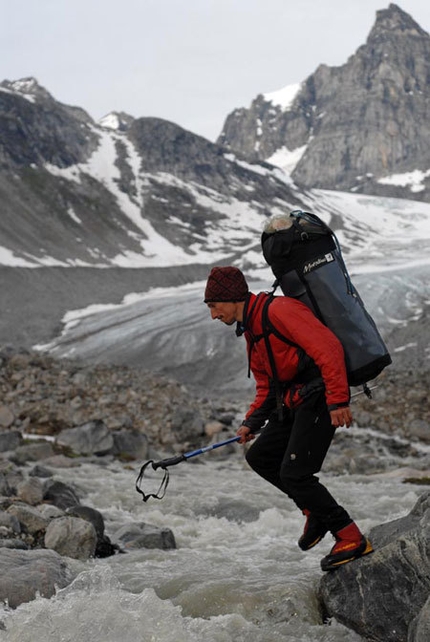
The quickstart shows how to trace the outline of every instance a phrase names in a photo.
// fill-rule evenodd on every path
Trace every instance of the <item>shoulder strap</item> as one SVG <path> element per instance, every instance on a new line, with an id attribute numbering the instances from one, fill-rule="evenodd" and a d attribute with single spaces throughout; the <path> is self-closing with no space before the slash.
<path id="1" fill-rule="evenodd" d="M 269 322 L 268 311 L 269 306 L 273 300 L 274 295 L 273 291 L 268 297 L 263 307 L 262 314 L 262 329 L 264 341 L 270 364 L 275 387 L 277 411 L 279 420 L 282 421 L 283 416 L 282 403 L 283 403 L 281 387 L 277 371 L 276 364 L 270 342 L 269 336 L 275 329 L 273 325 Z"/>
<path id="2" fill-rule="evenodd" d="M 274 334 L 277 338 L 286 343 L 294 347 L 299 347 L 296 343 L 290 340 L 278 330 L 270 320 L 269 318 L 268 309 L 270 304 L 274 298 L 274 292 L 270 293 L 270 294 L 263 307 L 262 314 L 262 322 L 263 336 L 266 342 L 266 337 L 268 338 L 269 334 Z M 266 343 L 266 348 L 271 345 Z"/>

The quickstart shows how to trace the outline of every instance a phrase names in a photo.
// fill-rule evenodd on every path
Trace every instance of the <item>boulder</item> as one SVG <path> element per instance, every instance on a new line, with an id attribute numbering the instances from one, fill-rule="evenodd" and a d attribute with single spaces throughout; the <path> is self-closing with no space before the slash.
<path id="1" fill-rule="evenodd" d="M 99 420 L 91 421 L 77 427 L 63 430 L 58 437 L 58 444 L 64 446 L 71 448 L 75 453 L 83 455 L 103 455 L 109 453 L 112 449 L 114 445 L 113 436 L 106 426 L 103 421 Z"/>
<path id="2" fill-rule="evenodd" d="M 4 405 L 0 405 L 0 427 L 5 428 L 9 428 L 13 423 L 15 419 L 15 417 L 12 411 L 8 406 Z"/>
<path id="3" fill-rule="evenodd" d="M 324 574 L 320 584 L 320 596 L 326 613 L 365 638 L 377 642 L 419 642 L 430 639 L 421 636 L 429 625 L 430 568 L 430 490 L 419 498 L 410 515 L 373 528 L 368 535 L 375 549 L 374 553 L 340 567 L 335 571 Z"/>
<path id="4" fill-rule="evenodd" d="M 53 476 L 53 475 L 52 471 L 48 468 L 47 467 L 37 464 L 30 470 L 29 475 L 30 477 L 49 478 Z"/>
<path id="5" fill-rule="evenodd" d="M 20 432 L 15 430 L 8 431 L 0 431 L 0 452 L 5 452 L 16 449 L 20 445 L 22 441 L 22 436 Z"/>
<path id="6" fill-rule="evenodd" d="M 144 434 L 136 431 L 124 430 L 120 430 L 112 432 L 114 443 L 113 454 L 124 459 L 143 460 L 148 458 L 149 445 L 147 436 Z"/>
<path id="7" fill-rule="evenodd" d="M 18 485 L 23 481 L 24 477 L 22 472 L 13 466 L 11 462 L 11 469 L 9 469 L 4 472 L 0 472 L 0 494 L 5 495 L 3 496 L 11 497 L 16 495 Z"/>
<path id="8" fill-rule="evenodd" d="M 20 539 L 16 538 L 1 538 L 0 541 L 0 547 L 3 548 L 18 549 L 23 550 L 27 550 L 30 548 L 29 547 L 25 542 Z"/>
<path id="9" fill-rule="evenodd" d="M 189 441 L 192 442 L 204 434 L 204 421 L 200 412 L 188 407 L 180 407 L 180 406 L 173 409 L 171 421 L 171 431 L 174 436 L 174 442 L 180 441 L 185 442 Z"/>
<path id="10" fill-rule="evenodd" d="M 30 461 L 38 462 L 40 460 L 46 459 L 54 455 L 54 451 L 52 445 L 46 441 L 39 442 L 20 446 L 16 448 L 10 458 L 12 461 L 18 465 L 22 465 Z"/>
<path id="11" fill-rule="evenodd" d="M 5 511 L 0 511 L 0 526 L 8 536 L 13 535 L 20 534 L 21 530 L 20 522 L 16 516 Z"/>
<path id="12" fill-rule="evenodd" d="M 76 559 L 85 560 L 94 556 L 97 542 L 97 535 L 94 526 L 89 522 L 78 517 L 66 516 L 52 520 L 47 527 L 45 535 L 45 547 L 54 550 L 61 555 Z"/>
<path id="13" fill-rule="evenodd" d="M 153 525 L 142 522 L 136 523 L 125 524 L 112 535 L 112 540 L 122 548 L 126 550 L 144 548 L 175 549 L 176 545 L 175 539 L 172 531 L 168 528 L 159 528 Z"/>
<path id="14" fill-rule="evenodd" d="M 16 608 L 21 604 L 33 600 L 38 593 L 43 597 L 49 598 L 54 594 L 57 588 L 64 588 L 74 579 L 72 572 L 60 555 L 53 551 L 43 550 L 18 550 L 0 547 L 0 601 L 8 603 L 11 608 Z"/>
<path id="15" fill-rule="evenodd" d="M 52 504 L 63 510 L 65 510 L 80 503 L 79 498 L 73 488 L 60 481 L 55 481 L 48 479 L 44 485 L 44 489 L 43 500 Z"/>
<path id="16" fill-rule="evenodd" d="M 37 508 L 42 516 L 47 520 L 51 520 L 65 515 L 65 512 L 63 510 L 52 504 L 40 504 Z"/>
<path id="17" fill-rule="evenodd" d="M 66 469 L 69 468 L 76 468 L 81 466 L 81 463 L 75 459 L 62 454 L 58 454 L 48 458 L 44 462 L 45 465 L 49 467 Z"/>
<path id="18" fill-rule="evenodd" d="M 48 524 L 48 520 L 35 508 L 22 503 L 14 503 L 8 508 L 6 512 L 11 515 L 15 516 L 18 520 L 22 529 L 27 533 L 32 535 L 36 535 L 44 531 Z"/>
<path id="19" fill-rule="evenodd" d="M 105 528 L 103 515 L 96 509 L 86 506 L 77 505 L 67 509 L 67 514 L 86 520 L 92 524 L 96 532 L 97 538 L 96 546 L 94 554 L 95 557 L 103 558 L 115 554 L 118 550 L 118 546 L 112 544 L 109 537 L 105 533 Z"/>
<path id="20" fill-rule="evenodd" d="M 20 500 L 30 505 L 35 506 L 42 502 L 44 493 L 43 489 L 43 485 L 41 481 L 37 478 L 32 478 L 21 481 L 17 486 L 17 495 Z"/>

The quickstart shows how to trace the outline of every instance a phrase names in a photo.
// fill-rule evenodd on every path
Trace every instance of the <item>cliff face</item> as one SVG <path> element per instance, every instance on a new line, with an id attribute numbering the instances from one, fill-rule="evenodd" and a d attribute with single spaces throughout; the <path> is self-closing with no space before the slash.
<path id="1" fill-rule="evenodd" d="M 387 10 L 377 11 L 377 18 L 365 44 L 340 67 L 321 66 L 299 86 L 286 106 L 272 94 L 258 96 L 249 109 L 236 110 L 228 117 L 218 142 L 255 158 L 276 162 L 286 158 L 294 180 L 303 186 L 355 191 L 430 200 L 430 36 L 407 14 L 392 3 Z M 387 179 L 398 174 L 403 175 L 414 171 L 414 175 L 397 179 Z"/>

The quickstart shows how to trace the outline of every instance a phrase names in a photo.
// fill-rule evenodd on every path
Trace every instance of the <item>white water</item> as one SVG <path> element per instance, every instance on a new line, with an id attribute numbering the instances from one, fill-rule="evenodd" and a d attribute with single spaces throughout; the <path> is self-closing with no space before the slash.
<path id="1" fill-rule="evenodd" d="M 362 639 L 333 620 L 329 625 L 321 622 L 315 591 L 322 574 L 318 563 L 333 545 L 329 536 L 312 551 L 303 554 L 296 545 L 304 519 L 289 500 L 250 471 L 242 457 L 241 448 L 235 444 L 230 455 L 209 453 L 170 469 L 171 481 L 164 500 L 143 503 L 134 488 L 138 467 L 112 463 L 107 466 L 86 464 L 77 469 L 61 470 L 58 479 L 76 485 L 86 493 L 81 503 L 95 507 L 104 514 L 108 536 L 125 522 L 142 521 L 174 530 L 177 550 L 141 550 L 105 559 L 69 563 L 79 572 L 76 580 L 50 600 L 39 598 L 12 611 L 0 610 L 0 619 L 6 628 L 0 631 L 1 642 L 211 642 L 357 642 Z M 345 476 L 329 477 L 322 475 L 335 496 L 343 503 L 364 530 L 408 513 L 420 494 L 420 487 L 406 485 L 388 475 L 384 477 Z"/>

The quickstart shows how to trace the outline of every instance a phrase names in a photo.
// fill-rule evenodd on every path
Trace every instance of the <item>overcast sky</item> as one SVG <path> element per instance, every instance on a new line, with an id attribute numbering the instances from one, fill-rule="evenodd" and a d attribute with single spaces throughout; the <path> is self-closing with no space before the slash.
<path id="1" fill-rule="evenodd" d="M 321 63 L 334 66 L 343 64 L 365 41 L 376 17 L 376 11 L 388 7 L 390 1 L 376 0 L 0 0 L 1 17 L 0 58 L 0 80 L 34 76 L 57 100 L 82 107 L 96 120 L 113 110 L 126 112 L 136 117 L 154 116 L 170 120 L 213 141 L 220 133 L 226 116 L 236 107 L 248 107 L 257 94 L 270 92 L 303 80 Z M 430 0 L 402 0 L 398 5 L 415 19 L 421 27 L 430 33 Z"/>

